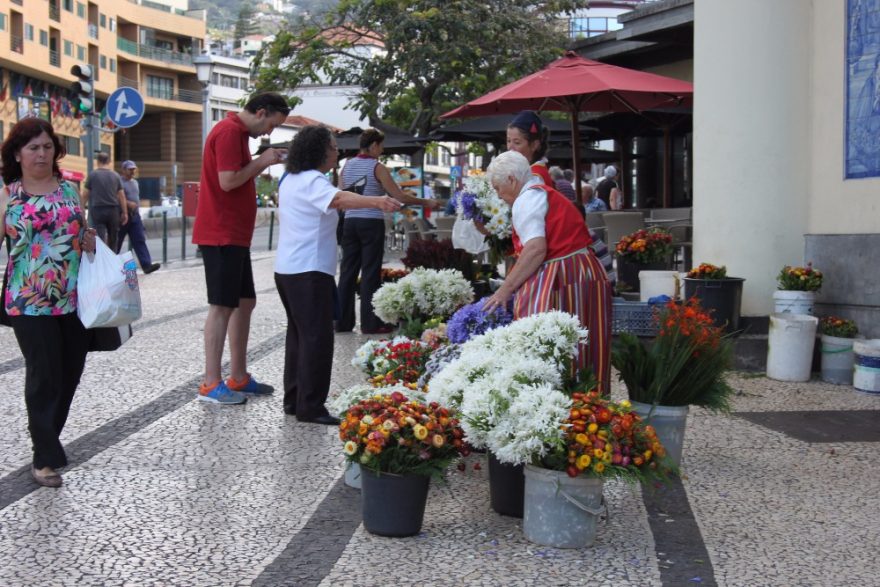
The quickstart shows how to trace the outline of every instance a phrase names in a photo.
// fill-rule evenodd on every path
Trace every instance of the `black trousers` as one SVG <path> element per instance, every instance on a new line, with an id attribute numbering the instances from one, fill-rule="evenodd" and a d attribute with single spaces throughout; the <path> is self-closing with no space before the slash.
<path id="1" fill-rule="evenodd" d="M 55 469 L 65 466 L 67 462 L 66 454 L 59 439 L 66 422 L 74 395 L 84 368 L 88 344 L 88 333 L 75 313 L 58 316 L 11 316 L 11 323 L 25 361 L 26 372 L 25 383 L 25 401 L 27 410 L 29 430 L 33 446 L 33 466 L 38 469 L 48 466 Z"/>
<path id="2" fill-rule="evenodd" d="M 89 223 L 91 227 L 96 229 L 98 237 L 102 239 L 112 251 L 117 251 L 117 242 L 121 219 L 121 214 L 119 206 L 94 206 L 89 208 Z"/>
<path id="3" fill-rule="evenodd" d="M 335 284 L 332 276 L 321 272 L 308 272 L 299 274 L 275 274 L 275 282 L 288 318 L 285 351 L 283 383 L 284 387 L 284 405 L 286 410 L 295 409 L 298 418 L 314 418 L 328 413 L 324 405 L 329 391 L 334 347 L 333 321 Z"/>
<path id="4" fill-rule="evenodd" d="M 359 273 L 361 277 L 359 292 L 361 326 L 362 330 L 374 330 L 382 326 L 382 322 L 373 313 L 372 298 L 376 290 L 380 287 L 382 262 L 385 238 L 385 223 L 382 219 L 345 218 L 342 242 L 342 258 L 339 282 L 339 295 L 341 306 L 341 317 L 337 325 L 338 331 L 351 331 L 356 323 L 354 298 Z"/>

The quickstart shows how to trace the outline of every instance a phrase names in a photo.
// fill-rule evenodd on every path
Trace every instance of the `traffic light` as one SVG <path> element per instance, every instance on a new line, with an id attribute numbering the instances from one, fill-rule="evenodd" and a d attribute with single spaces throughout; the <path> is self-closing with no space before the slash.
<path id="1" fill-rule="evenodd" d="M 71 73 L 79 79 L 71 85 L 71 89 L 74 94 L 74 103 L 78 111 L 85 115 L 94 114 L 95 99 L 94 96 L 94 71 L 92 65 L 85 64 L 81 65 L 74 65 L 71 69 Z"/>

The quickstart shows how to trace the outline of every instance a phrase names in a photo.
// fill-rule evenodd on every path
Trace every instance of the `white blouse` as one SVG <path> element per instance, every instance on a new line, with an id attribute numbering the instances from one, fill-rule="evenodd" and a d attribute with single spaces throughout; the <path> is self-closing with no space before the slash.
<path id="1" fill-rule="evenodd" d="M 315 169 L 287 175 L 279 186 L 279 240 L 275 263 L 275 271 L 280 274 L 296 274 L 314 271 L 322 272 L 332 276 L 336 274 L 337 254 L 336 229 L 339 215 L 335 209 L 329 207 L 334 197 L 341 190 L 331 184 L 328 178 Z"/>
<path id="2" fill-rule="evenodd" d="M 532 239 L 540 237 L 546 237 L 546 231 L 545 226 L 548 209 L 547 193 L 542 189 L 533 186 L 540 184 L 543 180 L 533 177 L 522 188 L 512 207 L 512 223 L 522 245 Z"/>

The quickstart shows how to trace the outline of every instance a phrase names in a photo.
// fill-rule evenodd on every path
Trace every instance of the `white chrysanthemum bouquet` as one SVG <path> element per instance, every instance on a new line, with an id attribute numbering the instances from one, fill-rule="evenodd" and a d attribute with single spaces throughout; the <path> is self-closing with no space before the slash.
<path id="1" fill-rule="evenodd" d="M 419 321 L 420 324 L 432 318 L 444 319 L 450 316 L 460 307 L 472 301 L 473 293 L 471 285 L 460 272 L 450 269 L 438 270 L 418 268 L 396 282 L 383 284 L 375 293 L 372 301 L 375 313 L 384 322 L 391 323 Z M 421 334 L 421 329 L 414 337 Z"/>

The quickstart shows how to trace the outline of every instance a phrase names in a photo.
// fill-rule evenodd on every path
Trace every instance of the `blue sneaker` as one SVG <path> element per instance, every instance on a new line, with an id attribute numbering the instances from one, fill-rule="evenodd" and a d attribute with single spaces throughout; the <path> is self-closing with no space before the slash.
<path id="1" fill-rule="evenodd" d="M 253 376 L 248 373 L 247 380 L 237 381 L 230 377 L 225 381 L 225 385 L 232 391 L 246 394 L 259 395 L 271 395 L 274 391 L 274 387 L 267 384 L 257 382 Z"/>
<path id="2" fill-rule="evenodd" d="M 215 403 L 233 405 L 246 403 L 247 399 L 246 396 L 236 391 L 230 390 L 223 381 L 219 381 L 213 388 L 208 388 L 205 384 L 201 384 L 198 397 L 199 400 Z"/>

